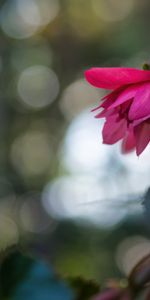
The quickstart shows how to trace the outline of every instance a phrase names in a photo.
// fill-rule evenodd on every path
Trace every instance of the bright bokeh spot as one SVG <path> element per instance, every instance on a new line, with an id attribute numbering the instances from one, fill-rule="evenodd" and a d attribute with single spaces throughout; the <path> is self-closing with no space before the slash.
<path id="1" fill-rule="evenodd" d="M 124 1 L 116 0 L 100 0 L 102 1 L 96 0 L 91 0 L 93 8 L 94 11 L 96 15 L 100 17 L 102 20 L 110 22 L 121 21 L 126 18 L 127 18 L 134 8 L 135 2 L 135 0 L 128 0 Z"/>
<path id="2" fill-rule="evenodd" d="M 127 171 L 128 177 L 128 179 L 127 179 L 129 183 L 130 191 L 131 192 L 139 193 L 144 191 L 149 187 L 150 169 L 150 146 L 148 146 L 144 151 L 140 157 L 138 158 L 134 152 L 131 153 L 126 155 L 122 155 L 121 153 L 118 153 L 118 155 Z"/>
<path id="3" fill-rule="evenodd" d="M 101 168 L 102 172 L 106 170 L 102 170 L 107 162 L 109 150 L 108 146 L 104 145 L 102 146 L 101 130 L 103 121 L 97 122 L 92 114 L 89 109 L 88 111 L 84 112 L 74 119 L 69 128 L 67 132 L 64 144 L 62 151 L 62 160 L 67 169 L 73 172 L 93 172 Z"/>
<path id="4" fill-rule="evenodd" d="M 34 34 L 44 26 L 53 20 L 57 15 L 59 11 L 59 2 L 56 0 L 41 0 L 43 1 L 35 0 L 7 0 L 4 4 L 1 11 L 1 25 L 4 32 L 9 36 L 13 38 L 20 39 L 28 38 Z"/>
<path id="5" fill-rule="evenodd" d="M 120 142 L 112 146 L 102 144 L 101 130 L 103 125 L 103 121 L 94 119 L 92 115 L 89 111 L 85 111 L 72 121 L 67 131 L 60 154 L 61 163 L 63 167 L 70 172 L 70 176 L 57 178 L 52 184 L 48 184 L 44 191 L 43 202 L 46 209 L 49 213 L 59 218 L 76 218 L 83 217 L 106 227 L 112 226 L 116 224 L 126 216 L 138 214 L 142 212 L 141 199 L 141 195 L 149 187 L 150 163 L 148 149 L 143 153 L 140 158 L 136 157 L 135 152 L 127 155 L 120 154 Z"/>
<path id="6" fill-rule="evenodd" d="M 104 182 L 100 182 L 97 178 L 90 176 L 65 176 L 57 179 L 53 182 L 47 185 L 44 190 L 42 199 L 45 210 L 52 216 L 57 219 L 61 219 L 68 218 L 75 219 L 82 218 L 90 221 L 103 227 L 110 227 L 115 225 L 119 222 L 129 213 L 136 213 L 136 209 L 140 211 L 139 207 L 135 208 L 136 206 L 130 207 L 130 212 L 126 205 L 126 200 L 119 204 L 120 198 L 117 202 L 116 198 L 113 198 L 117 191 L 113 186 L 109 187 Z"/>
<path id="7" fill-rule="evenodd" d="M 59 11 L 59 1 L 57 0 L 20 0 L 18 2 L 18 9 L 21 16 L 23 20 L 27 23 L 32 25 L 34 24 L 38 26 L 41 26 L 46 25 L 50 22 L 54 20 L 54 19 L 57 15 Z"/>
<path id="8" fill-rule="evenodd" d="M 19 78 L 18 85 L 18 93 L 23 103 L 32 108 L 39 109 L 44 107 L 52 103 L 56 98 L 59 92 L 59 83 L 58 78 L 54 71 L 49 68 L 45 66 L 39 65 L 35 66 L 33 66 L 26 69 L 22 72 Z"/>

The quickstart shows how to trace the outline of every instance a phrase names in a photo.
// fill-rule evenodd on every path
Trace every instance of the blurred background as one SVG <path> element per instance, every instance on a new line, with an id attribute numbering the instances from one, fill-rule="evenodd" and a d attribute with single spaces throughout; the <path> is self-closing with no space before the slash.
<path id="1" fill-rule="evenodd" d="M 145 210 L 142 204 L 143 195 L 149 186 L 150 166 L 150 155 L 148 147 L 139 159 L 134 153 L 124 156 L 120 152 L 120 145 L 108 146 L 102 144 L 101 131 L 104 121 L 94 119 L 91 109 L 97 105 L 104 92 L 88 85 L 84 79 L 84 70 L 92 66 L 126 66 L 142 68 L 143 63 L 150 61 L 149 17 L 150 5 L 149 0 L 87 0 L 0 0 L 0 7 L 0 260 L 8 249 L 14 247 L 21 250 L 24 255 L 14 254 L 1 269 L 1 299 L 52 299 L 59 300 L 74 299 L 74 294 L 66 285 L 60 281 L 59 276 L 69 277 L 80 276 L 103 283 L 108 278 L 126 276 L 137 261 L 150 251 L 149 228 L 150 205 L 147 196 Z"/>

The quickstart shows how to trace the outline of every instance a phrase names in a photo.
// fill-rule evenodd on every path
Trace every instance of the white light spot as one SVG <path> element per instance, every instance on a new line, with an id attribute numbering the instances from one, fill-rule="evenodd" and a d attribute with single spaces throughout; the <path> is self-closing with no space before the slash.
<path id="1" fill-rule="evenodd" d="M 59 219 L 66 218 L 71 218 L 75 219 L 80 218 L 84 218 L 90 220 L 95 223 L 105 227 L 110 227 L 118 223 L 126 214 L 126 209 L 122 208 L 118 208 L 117 211 L 114 203 L 105 198 L 106 194 L 105 185 L 99 184 L 99 181 L 92 177 L 86 176 L 81 176 L 79 177 L 73 176 L 71 177 L 65 177 L 59 178 L 51 184 L 46 186 L 43 193 L 43 199 L 42 197 L 43 204 L 47 212 L 52 216 Z M 112 191 L 107 195 L 110 199 Z"/>
<path id="2" fill-rule="evenodd" d="M 65 166 L 71 171 L 88 172 L 95 171 L 101 168 L 101 171 L 103 171 L 102 169 L 105 165 L 109 159 L 109 147 L 105 145 L 102 145 L 102 139 L 101 132 L 103 121 L 100 120 L 96 121 L 90 110 L 85 113 L 85 112 L 75 119 L 71 124 L 67 133 L 65 140 L 64 147 L 62 151 L 62 160 Z"/>

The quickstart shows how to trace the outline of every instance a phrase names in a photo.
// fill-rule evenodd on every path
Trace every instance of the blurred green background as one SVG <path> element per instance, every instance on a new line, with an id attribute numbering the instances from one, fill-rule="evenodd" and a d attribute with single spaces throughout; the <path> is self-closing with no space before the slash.
<path id="1" fill-rule="evenodd" d="M 88 85 L 84 79 L 84 70 L 92 66 L 126 66 L 142 68 L 142 64 L 150 60 L 149 18 L 150 4 L 149 0 L 83 0 L 0 0 L 0 7 L 0 254 L 1 260 L 9 248 L 15 247 L 23 252 L 26 256 L 12 256 L 5 269 L 5 264 L 1 270 L 2 294 L 0 299 L 74 299 L 71 291 L 52 275 L 52 271 L 64 276 L 82 276 L 87 279 L 95 279 L 101 284 L 108 278 L 125 276 L 142 256 L 150 252 L 149 229 L 149 202 L 144 216 L 142 202 L 143 194 L 149 186 L 150 166 L 149 147 L 139 159 L 133 153 L 124 157 L 120 152 L 120 145 L 108 146 L 102 144 L 101 129 L 104 121 L 96 120 L 90 110 L 97 105 L 104 92 Z M 15 276 L 20 278 L 19 286 L 14 283 L 15 288 L 11 290 Z M 42 259 L 50 265 L 49 276 L 45 263 L 38 262 Z M 31 268 L 29 256 L 36 258 Z M 20 276 L 20 268 L 25 276 Z M 6 276 L 12 271 L 11 277 Z"/>

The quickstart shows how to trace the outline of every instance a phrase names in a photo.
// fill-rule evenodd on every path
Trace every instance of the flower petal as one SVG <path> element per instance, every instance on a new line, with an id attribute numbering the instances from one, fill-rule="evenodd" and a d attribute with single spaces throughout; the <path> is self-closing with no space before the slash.
<path id="1" fill-rule="evenodd" d="M 134 98 L 137 93 L 137 91 L 141 88 L 141 84 L 135 84 L 137 85 L 132 85 L 123 90 L 118 96 L 112 105 L 109 106 L 110 110 L 112 108 L 114 108 L 122 104 L 132 98 Z"/>
<path id="2" fill-rule="evenodd" d="M 146 83 L 142 85 L 140 89 L 137 93 L 131 105 L 129 112 L 129 119 L 131 120 L 135 120 L 143 118 L 150 114 L 150 83 Z"/>
<path id="3" fill-rule="evenodd" d="M 106 144 L 113 144 L 117 142 L 125 136 L 127 129 L 127 121 L 124 119 L 120 119 L 122 120 L 117 121 L 117 115 L 114 115 L 107 118 L 103 128 L 102 135 L 103 133 L 103 142 Z"/>
<path id="4" fill-rule="evenodd" d="M 150 123 L 146 122 L 144 123 L 142 123 L 135 127 L 134 130 L 135 137 L 136 143 L 136 152 L 138 156 L 141 154 L 149 143 L 150 141 Z"/>
<path id="5" fill-rule="evenodd" d="M 145 121 L 149 119 L 150 119 L 150 114 L 146 116 L 137 120 L 134 120 L 132 124 L 132 127 L 136 126 Z"/>
<path id="6" fill-rule="evenodd" d="M 150 80 L 150 71 L 141 70 L 133 68 L 127 68 L 121 67 L 119 68 L 92 68 L 86 71 L 85 72 L 85 77 L 88 82 L 94 86 L 99 88 L 110 89 L 115 89 L 123 85 L 129 85 L 127 84 L 142 82 Z"/>
<path id="7" fill-rule="evenodd" d="M 114 109 L 110 110 L 104 109 L 98 113 L 95 117 L 96 118 L 105 118 L 103 117 L 108 118 L 110 116 L 115 115 L 115 117 L 117 113 L 119 118 L 119 116 L 118 112 Z"/>
<path id="8" fill-rule="evenodd" d="M 95 111 L 102 108 L 106 109 L 110 107 L 113 103 L 115 103 L 116 98 L 118 97 L 121 92 L 126 88 L 123 87 L 121 87 L 104 96 L 101 100 L 101 101 L 100 105 L 93 109 L 92 110 L 93 113 Z"/>
<path id="9" fill-rule="evenodd" d="M 135 139 L 134 134 L 132 129 L 131 131 L 129 131 L 128 135 L 125 137 L 122 143 L 122 153 L 128 153 L 135 149 Z"/>

